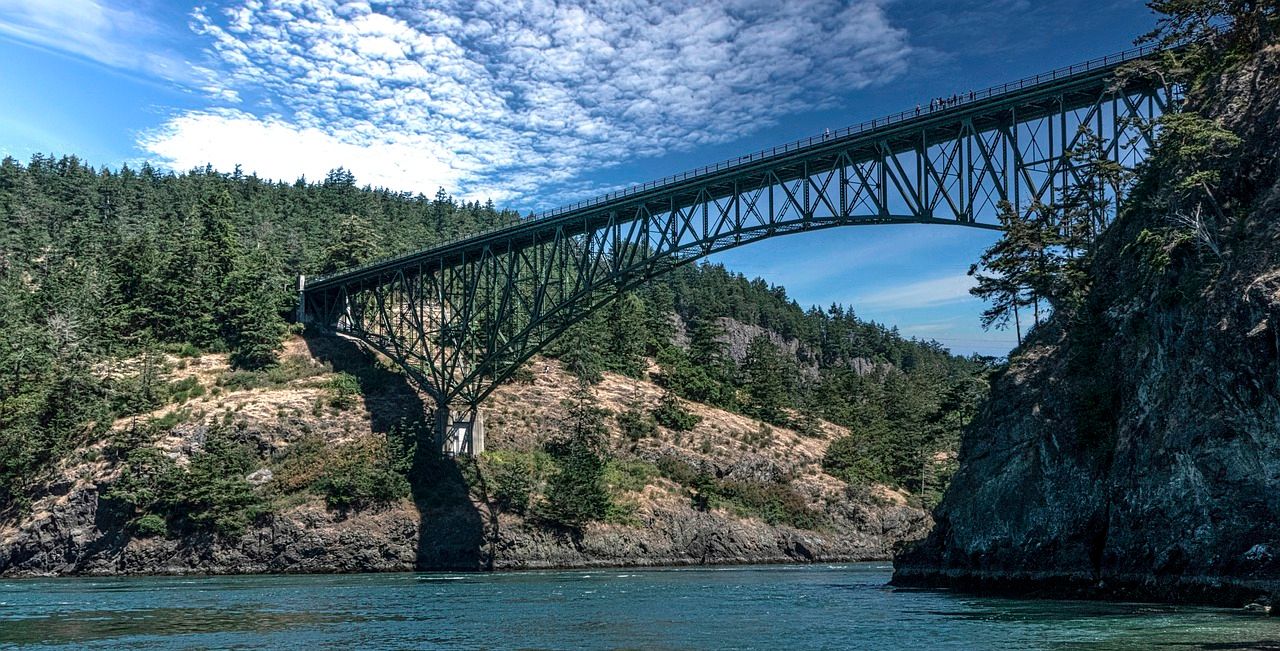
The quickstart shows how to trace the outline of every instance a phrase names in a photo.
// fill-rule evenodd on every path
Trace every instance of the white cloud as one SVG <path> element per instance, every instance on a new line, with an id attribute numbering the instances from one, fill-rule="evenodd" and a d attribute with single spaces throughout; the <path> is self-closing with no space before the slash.
<path id="1" fill-rule="evenodd" d="M 224 110 L 188 113 L 171 120 L 161 129 L 145 135 L 140 144 L 178 169 L 190 169 L 210 163 L 219 169 L 228 170 L 245 160 L 244 152 L 255 152 L 242 170 L 267 178 L 290 181 L 304 175 L 313 180 L 323 179 L 328 171 L 341 166 L 363 170 L 363 181 L 394 188 L 419 186 L 424 175 L 448 187 L 459 183 L 465 171 L 453 168 L 448 160 L 432 156 L 430 143 L 402 139 L 377 146 L 354 144 L 315 128 L 298 126 L 275 119 L 261 119 L 240 111 Z"/>
<path id="2" fill-rule="evenodd" d="M 160 45 L 164 31 L 162 26 L 136 10 L 137 3 L 121 5 L 110 0 L 0 0 L 0 35 L 86 58 L 108 66 L 182 83 L 198 83 L 202 78 L 199 70 L 187 63 L 182 57 Z"/>
<path id="3" fill-rule="evenodd" d="M 735 139 L 803 111 L 826 106 L 848 91 L 891 78 L 906 69 L 906 35 L 889 24 L 877 0 L 816 0 L 797 4 L 738 0 L 713 3 L 690 0 L 407 0 L 391 4 L 329 0 L 241 0 L 222 11 L 196 12 L 196 29 L 210 41 L 210 54 L 220 61 L 220 75 L 209 93 L 244 98 L 249 107 L 234 114 L 204 111 L 179 116 L 142 138 L 142 147 L 179 168 L 204 160 L 227 166 L 221 156 L 292 179 L 287 167 L 308 168 L 317 150 L 354 157 L 338 162 L 353 170 L 361 180 L 405 190 L 431 191 L 442 184 L 465 196 L 485 195 L 530 203 L 558 202 L 587 191 L 582 182 L 594 168 Z M 233 128 L 247 134 L 255 118 L 271 133 L 296 132 L 299 146 L 271 150 L 249 138 L 238 151 L 223 146 L 214 129 Z"/>
<path id="4" fill-rule="evenodd" d="M 919 281 L 882 289 L 854 299 L 851 303 L 855 309 L 885 311 L 936 307 L 975 299 L 969 293 L 969 289 L 975 285 L 975 279 L 965 274 L 956 274 Z"/>

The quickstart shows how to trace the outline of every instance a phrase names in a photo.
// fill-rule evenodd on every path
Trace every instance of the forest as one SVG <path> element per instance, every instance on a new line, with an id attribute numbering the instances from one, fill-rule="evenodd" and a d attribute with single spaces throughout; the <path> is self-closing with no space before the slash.
<path id="1" fill-rule="evenodd" d="M 156 380 L 155 362 L 162 353 L 228 352 L 235 367 L 251 370 L 272 367 L 291 323 L 297 274 L 323 273 L 518 221 L 517 212 L 454 199 L 442 189 L 433 197 L 359 186 L 352 172 L 337 168 L 320 181 L 272 182 L 236 170 L 226 174 L 209 168 L 174 174 L 149 167 L 97 168 L 73 156 L 36 156 L 26 163 L 5 157 L 0 166 L 0 510 L 22 503 L 28 486 L 44 467 L 76 447 L 104 436 L 114 420 L 162 405 L 176 389 Z M 938 492 L 946 477 L 927 473 L 935 455 L 951 453 L 982 392 L 991 360 L 953 356 L 937 343 L 904 339 L 895 329 L 859 319 L 849 306 L 801 308 L 782 288 L 708 264 L 686 266 L 592 315 L 545 351 L 589 384 L 606 371 L 644 376 L 649 358 L 661 369 L 653 376 L 673 395 L 745 413 L 771 423 L 815 431 L 822 419 L 850 427 L 854 434 L 833 444 L 827 465 L 831 472 L 852 482 L 881 482 Z M 760 326 L 775 336 L 755 336 L 744 359 L 732 360 L 722 338 L 725 327 Z"/>

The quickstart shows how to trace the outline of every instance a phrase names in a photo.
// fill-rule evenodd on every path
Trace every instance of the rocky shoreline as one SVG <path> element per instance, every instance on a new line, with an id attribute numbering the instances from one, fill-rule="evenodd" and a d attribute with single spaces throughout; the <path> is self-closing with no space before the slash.
<path id="1" fill-rule="evenodd" d="M 935 510 L 936 526 L 927 539 L 895 560 L 894 585 L 1036 595 L 1202 603 L 1232 606 L 1280 601 L 1280 315 L 1280 170 L 1276 146 L 1280 131 L 1280 45 L 1272 45 L 1190 97 L 1191 107 L 1241 137 L 1219 190 L 1225 214 L 1236 216 L 1211 235 L 1220 255 L 1196 245 L 1139 196 L 1101 238 L 1091 270 L 1093 287 L 1084 306 L 1068 320 L 1057 315 L 1037 329 L 992 381 L 991 395 L 962 440 L 959 468 L 941 505 Z M 1158 159 L 1136 191 L 1152 193 L 1184 176 L 1187 171 Z"/>
<path id="2" fill-rule="evenodd" d="M 114 526 L 112 514 L 101 508 L 96 490 L 85 488 L 60 497 L 57 505 L 38 518 L 0 532 L 0 577 L 196 574 L 333 573 L 451 570 L 473 571 L 530 569 L 835 562 L 887 560 L 901 541 L 921 537 L 930 525 L 926 512 L 902 505 L 867 511 L 865 524 L 855 530 L 820 532 L 800 530 L 687 509 L 655 508 L 640 514 L 640 526 L 593 524 L 580 531 L 553 528 L 500 513 L 495 522 L 467 507 L 419 511 L 410 503 L 343 517 L 318 505 L 305 505 L 271 517 L 269 522 L 232 541 L 210 535 L 182 538 L 134 538 Z"/>

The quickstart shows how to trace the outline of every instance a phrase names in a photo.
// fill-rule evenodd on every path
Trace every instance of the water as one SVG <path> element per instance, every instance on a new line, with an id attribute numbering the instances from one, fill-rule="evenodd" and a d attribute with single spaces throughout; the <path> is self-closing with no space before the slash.
<path id="1" fill-rule="evenodd" d="M 1280 649 L 1280 621 L 1221 609 L 1081 602 L 1010 600 L 887 588 L 888 564 L 868 564 L 639 570 L 619 569 L 481 574 L 444 573 L 318 576 L 199 577 L 0 581 L 0 648 L 267 648 L 271 649 L 386 648 L 571 649 L 580 648 L 691 649 L 871 649 L 877 651 L 952 649 Z"/>

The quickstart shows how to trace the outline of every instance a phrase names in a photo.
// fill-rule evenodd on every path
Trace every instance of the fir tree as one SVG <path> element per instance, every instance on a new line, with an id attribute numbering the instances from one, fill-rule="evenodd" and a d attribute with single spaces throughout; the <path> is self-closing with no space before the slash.
<path id="1" fill-rule="evenodd" d="M 227 309 L 232 364 L 238 368 L 255 369 L 266 367 L 275 363 L 286 329 L 281 315 L 283 278 L 278 274 L 269 255 L 261 248 L 238 260 L 227 283 L 230 298 Z"/>
<path id="2" fill-rule="evenodd" d="M 604 423 L 605 411 L 599 408 L 589 387 L 582 383 L 566 403 L 567 415 L 562 427 L 561 437 L 549 447 L 557 471 L 548 480 L 546 492 L 546 515 L 551 519 L 567 526 L 579 528 L 589 522 L 603 519 L 609 510 L 610 500 L 604 481 L 606 441 L 608 433 Z"/>

